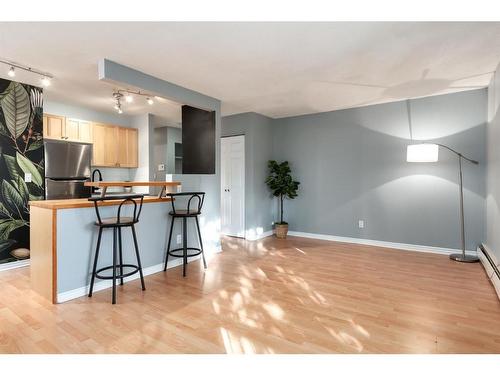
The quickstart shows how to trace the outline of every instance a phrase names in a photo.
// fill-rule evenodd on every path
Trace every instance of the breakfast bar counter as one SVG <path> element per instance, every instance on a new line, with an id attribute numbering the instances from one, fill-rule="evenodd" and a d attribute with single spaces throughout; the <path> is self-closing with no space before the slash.
<path id="1" fill-rule="evenodd" d="M 96 214 L 93 202 L 84 197 L 83 199 L 75 199 L 35 201 L 30 202 L 30 223 L 31 253 L 30 269 L 32 286 L 34 290 L 54 303 L 58 303 L 86 295 L 88 291 L 93 258 L 97 240 Z M 171 199 L 167 197 L 145 196 L 139 222 L 136 227 L 144 275 L 162 271 L 164 262 L 166 243 L 171 218 L 168 214 L 171 209 Z M 104 233 L 102 237 L 102 248 L 99 258 L 99 265 L 112 264 L 112 233 Z M 115 217 L 121 200 L 111 200 L 99 203 L 100 210 L 102 217 Z M 125 263 L 134 259 L 133 239 L 129 230 L 123 233 L 123 251 Z M 134 204 L 127 202 L 122 209 L 122 216 L 131 216 Z M 94 291 L 108 288 L 112 283 L 108 280 L 103 280 L 95 284 Z M 176 259 L 169 263 L 169 267 L 177 265 L 180 260 Z"/>
<path id="2" fill-rule="evenodd" d="M 54 210 L 62 209 L 77 208 L 83 208 L 94 207 L 94 203 L 85 198 L 78 199 L 71 199 L 49 200 L 32 201 L 29 203 L 30 207 L 36 207 Z M 143 204 L 152 203 L 166 202 L 172 200 L 166 197 L 160 198 L 156 196 L 145 196 Z M 122 202 L 116 201 L 106 201 L 101 203 L 100 202 L 100 206 L 109 206 L 118 205 Z"/>

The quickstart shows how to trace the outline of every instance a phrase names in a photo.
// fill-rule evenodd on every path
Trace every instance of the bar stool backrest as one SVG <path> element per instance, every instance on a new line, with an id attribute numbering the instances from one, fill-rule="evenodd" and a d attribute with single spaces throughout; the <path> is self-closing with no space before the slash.
<path id="1" fill-rule="evenodd" d="M 141 214 L 144 196 L 143 194 L 137 194 L 133 195 L 129 195 L 123 196 L 118 195 L 114 196 L 96 197 L 89 198 L 88 200 L 93 202 L 95 209 L 99 225 L 103 225 L 99 209 L 99 203 L 101 202 L 117 200 L 123 200 L 120 204 L 118 208 L 117 215 L 117 224 L 121 224 L 121 211 L 124 204 L 128 202 L 134 206 L 133 215 L 133 223 L 137 223 Z M 139 205 L 136 203 L 139 199 Z"/>
<path id="2" fill-rule="evenodd" d="M 183 197 L 187 199 L 187 206 L 186 208 L 187 212 L 194 214 L 201 214 L 201 210 L 204 202 L 205 192 L 184 192 L 180 193 L 167 193 L 166 195 L 172 199 L 171 201 L 173 213 L 176 214 L 176 209 L 175 203 L 179 198 Z"/>

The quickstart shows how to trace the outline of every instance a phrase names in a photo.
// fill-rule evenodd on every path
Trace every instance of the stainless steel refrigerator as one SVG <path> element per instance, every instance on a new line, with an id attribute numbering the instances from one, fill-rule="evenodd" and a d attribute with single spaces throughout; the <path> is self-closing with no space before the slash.
<path id="1" fill-rule="evenodd" d="M 83 186 L 85 181 L 90 181 L 91 169 L 92 144 L 52 140 L 48 139 L 44 141 L 45 151 L 45 191 L 46 199 L 65 199 L 90 197 L 91 193 L 91 188 Z"/>

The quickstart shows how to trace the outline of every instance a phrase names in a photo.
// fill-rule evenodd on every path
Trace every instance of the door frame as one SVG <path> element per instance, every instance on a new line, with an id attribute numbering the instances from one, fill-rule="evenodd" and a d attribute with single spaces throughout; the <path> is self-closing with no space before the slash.
<path id="1" fill-rule="evenodd" d="M 242 237 L 239 237 L 236 235 L 224 233 L 221 224 L 221 234 L 228 236 L 236 237 L 245 239 L 247 231 L 246 230 L 246 190 L 245 186 L 246 182 L 246 139 L 245 134 L 237 134 L 235 135 L 225 136 L 221 136 L 221 168 L 220 187 L 221 201 L 220 199 L 221 205 L 221 218 L 223 213 L 222 209 L 222 205 L 223 197 L 222 198 L 223 190 L 223 179 L 222 166 L 224 154 L 223 156 L 222 151 L 222 145 L 223 139 L 233 138 L 241 138 L 243 141 L 243 182 L 242 186 L 243 206 L 242 212 L 243 218 L 243 230 Z"/>

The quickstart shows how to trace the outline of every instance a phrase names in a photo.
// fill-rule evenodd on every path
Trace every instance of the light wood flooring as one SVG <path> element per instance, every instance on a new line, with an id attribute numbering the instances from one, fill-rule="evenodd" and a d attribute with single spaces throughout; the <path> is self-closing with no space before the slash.
<path id="1" fill-rule="evenodd" d="M 0 272 L 0 352 L 5 353 L 492 353 L 500 353 L 500 303 L 480 264 L 463 264 L 452 262 L 445 256 L 292 237 L 284 241 L 269 237 L 259 241 L 252 242 L 231 238 L 223 238 L 223 252 L 210 257 L 208 270 L 204 272 L 199 262 L 190 263 L 187 278 L 182 278 L 180 267 L 146 277 L 146 292 L 141 292 L 138 279 L 118 288 L 118 305 L 110 304 L 110 289 L 97 292 L 91 299 L 84 297 L 54 306 L 29 289 L 29 268 Z"/>

